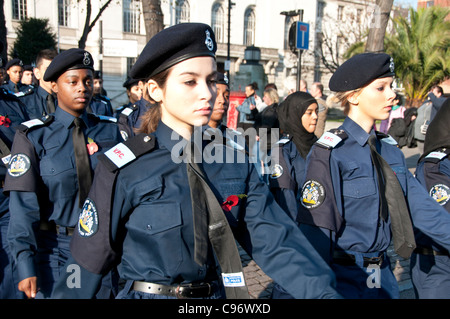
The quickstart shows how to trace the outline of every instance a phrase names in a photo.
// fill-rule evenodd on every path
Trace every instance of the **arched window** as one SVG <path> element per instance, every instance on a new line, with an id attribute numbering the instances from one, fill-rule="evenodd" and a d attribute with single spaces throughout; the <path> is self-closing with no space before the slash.
<path id="1" fill-rule="evenodd" d="M 246 9 L 244 16 L 244 45 L 247 46 L 251 46 L 255 44 L 255 14 L 254 9 L 255 8 L 251 7 Z"/>
<path id="2" fill-rule="evenodd" d="M 176 6 L 176 19 L 175 24 L 190 22 L 190 6 L 188 1 L 186 0 L 180 0 L 176 3 L 178 3 Z"/>
<path id="3" fill-rule="evenodd" d="M 212 18 L 211 25 L 218 43 L 223 43 L 225 39 L 225 17 L 224 10 L 222 4 L 218 3 L 215 3 L 212 8 Z"/>

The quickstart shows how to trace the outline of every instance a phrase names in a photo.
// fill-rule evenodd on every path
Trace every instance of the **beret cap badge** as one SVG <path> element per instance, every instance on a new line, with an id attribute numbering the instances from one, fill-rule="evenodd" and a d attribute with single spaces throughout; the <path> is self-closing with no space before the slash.
<path id="1" fill-rule="evenodd" d="M 391 72 L 394 72 L 395 68 L 394 61 L 392 57 L 390 59 L 390 63 L 389 67 Z"/>
<path id="2" fill-rule="evenodd" d="M 214 44 L 211 38 L 210 33 L 207 29 L 205 32 L 206 36 L 205 45 L 206 43 L 207 48 L 211 51 L 213 51 L 214 47 Z"/>
<path id="3" fill-rule="evenodd" d="M 91 61 L 90 60 L 89 53 L 87 52 L 84 53 L 83 64 L 86 65 L 90 65 Z"/>

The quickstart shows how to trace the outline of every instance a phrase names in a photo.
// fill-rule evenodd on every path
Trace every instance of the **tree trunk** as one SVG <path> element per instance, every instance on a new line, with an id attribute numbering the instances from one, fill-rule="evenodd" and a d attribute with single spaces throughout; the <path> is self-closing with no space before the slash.
<path id="1" fill-rule="evenodd" d="M 3 64 L 5 64 L 7 59 L 7 34 L 5 17 L 4 12 L 4 0 L 0 0 L 0 40 L 2 43 L 4 47 L 2 51 L 0 53 L 0 57 L 3 61 Z"/>
<path id="2" fill-rule="evenodd" d="M 86 9 L 86 16 L 85 23 L 82 36 L 79 40 L 78 44 L 78 48 L 85 49 L 87 39 L 88 35 L 97 22 L 101 16 L 103 12 L 109 5 L 112 1 L 113 0 L 109 0 L 100 8 L 98 13 L 95 18 L 91 23 L 90 19 L 92 11 L 91 4 L 91 0 L 87 0 Z"/>
<path id="3" fill-rule="evenodd" d="M 146 33 L 146 38 L 147 42 L 157 33 L 164 29 L 163 14 L 160 5 L 160 0 L 142 0 L 143 11 Z"/>
<path id="4" fill-rule="evenodd" d="M 389 19 L 391 8 L 392 10 L 393 0 L 377 0 L 374 8 L 373 19 L 370 26 L 368 37 L 366 45 L 365 52 L 384 52 L 384 40 L 386 29 Z"/>

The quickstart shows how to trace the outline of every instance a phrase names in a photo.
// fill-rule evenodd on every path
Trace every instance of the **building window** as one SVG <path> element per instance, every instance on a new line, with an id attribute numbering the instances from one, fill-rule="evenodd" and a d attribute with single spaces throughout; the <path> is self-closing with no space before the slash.
<path id="1" fill-rule="evenodd" d="M 12 0 L 12 15 L 13 19 L 22 20 L 26 18 L 27 18 L 27 0 Z"/>
<path id="2" fill-rule="evenodd" d="M 133 67 L 137 60 L 137 57 L 127 57 L 127 59 L 126 63 L 127 61 L 126 72 L 127 70 L 126 74 L 129 74 L 132 67 Z"/>
<path id="3" fill-rule="evenodd" d="M 123 31 L 133 33 L 140 34 L 140 0 L 123 0 Z"/>
<path id="4" fill-rule="evenodd" d="M 70 0 L 58 0 L 58 21 L 59 25 L 68 27 L 70 22 L 69 23 L 70 11 Z"/>
<path id="5" fill-rule="evenodd" d="M 222 5 L 218 3 L 217 3 L 213 5 L 212 12 L 212 20 L 211 25 L 214 32 L 216 38 L 216 42 L 221 43 L 225 42 L 224 41 L 225 20 L 224 10 Z"/>
<path id="6" fill-rule="evenodd" d="M 343 17 L 344 10 L 344 6 L 338 6 L 338 19 L 339 21 L 343 21 L 344 15 Z"/>
<path id="7" fill-rule="evenodd" d="M 176 3 L 178 3 L 176 7 L 176 19 L 175 24 L 190 22 L 190 6 L 188 1 L 186 0 L 181 0 Z"/>
<path id="8" fill-rule="evenodd" d="M 244 45 L 247 46 L 251 46 L 255 44 L 255 13 L 253 8 L 249 8 L 245 11 L 244 20 Z"/>

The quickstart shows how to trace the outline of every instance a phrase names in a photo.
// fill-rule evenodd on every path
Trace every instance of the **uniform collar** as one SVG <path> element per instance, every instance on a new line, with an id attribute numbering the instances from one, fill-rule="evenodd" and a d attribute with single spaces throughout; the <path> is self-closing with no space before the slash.
<path id="1" fill-rule="evenodd" d="M 367 142 L 370 135 L 374 134 L 374 130 L 372 129 L 369 135 L 361 126 L 360 126 L 350 118 L 346 117 L 342 125 L 342 127 L 346 132 L 347 134 L 351 136 L 362 146 L 364 146 Z"/>
<path id="2" fill-rule="evenodd" d="M 62 109 L 59 106 L 55 111 L 55 118 L 62 123 L 64 127 L 68 129 L 72 127 L 73 126 L 71 126 L 75 117 Z M 81 118 L 84 122 L 87 128 L 89 126 L 89 122 L 86 111 L 85 110 L 81 116 Z"/>
<path id="3" fill-rule="evenodd" d="M 45 89 L 40 86 L 38 86 L 36 90 L 38 95 L 45 99 L 46 99 L 49 94 Z"/>

